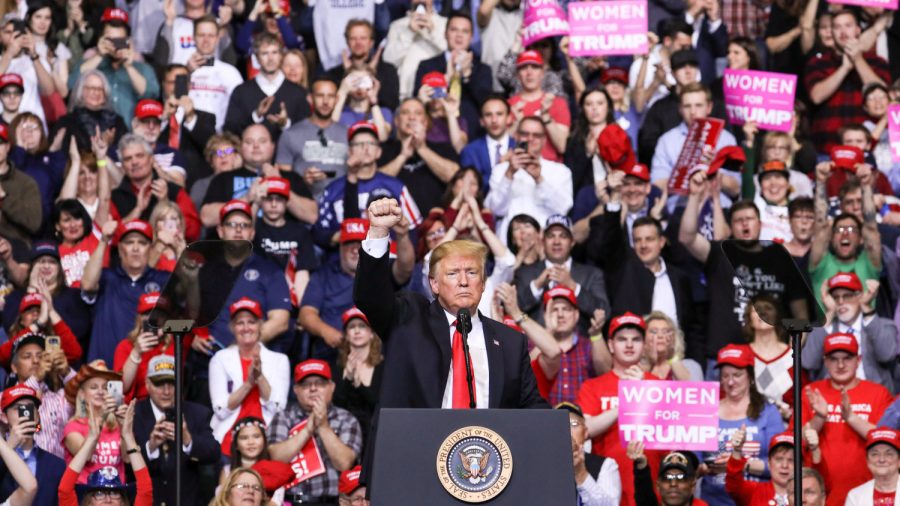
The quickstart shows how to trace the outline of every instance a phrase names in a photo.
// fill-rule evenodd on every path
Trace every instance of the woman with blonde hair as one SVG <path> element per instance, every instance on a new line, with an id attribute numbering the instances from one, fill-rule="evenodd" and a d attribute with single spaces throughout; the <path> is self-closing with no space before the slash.
<path id="1" fill-rule="evenodd" d="M 149 255 L 149 265 L 159 270 L 170 272 L 174 270 L 178 257 L 186 247 L 184 217 L 177 204 L 169 200 L 163 200 L 158 202 L 151 213 L 149 221 L 154 231 L 154 240 Z"/>
<path id="2" fill-rule="evenodd" d="M 231 472 L 225 480 L 216 497 L 210 502 L 209 506 L 236 506 L 250 504 L 257 506 L 261 506 L 267 499 L 262 478 L 256 471 L 246 468 L 240 467 L 231 471 Z"/>
<path id="3" fill-rule="evenodd" d="M 641 365 L 644 370 L 663 380 L 702 381 L 703 377 L 702 369 L 696 361 L 684 358 L 685 348 L 684 334 L 672 318 L 660 311 L 654 311 L 645 317 L 645 322 L 647 326 L 645 347 Z"/>
<path id="4" fill-rule="evenodd" d="M 285 52 L 282 62 L 282 67 L 281 69 L 285 76 L 285 79 L 305 89 L 308 88 L 308 66 L 307 58 L 301 50 L 297 49 L 291 49 Z"/>

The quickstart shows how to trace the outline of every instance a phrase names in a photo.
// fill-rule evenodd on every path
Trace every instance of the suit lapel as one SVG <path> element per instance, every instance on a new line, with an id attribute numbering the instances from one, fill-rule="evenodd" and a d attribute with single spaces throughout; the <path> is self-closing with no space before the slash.
<path id="1" fill-rule="evenodd" d="M 441 362 L 439 390 L 439 395 L 442 397 L 447 380 L 452 356 L 449 329 L 444 311 L 436 299 L 430 306 L 429 324 L 431 328 L 433 338 L 435 339 L 441 354 Z M 441 404 L 440 396 L 437 401 L 438 408 Z"/>
<path id="2" fill-rule="evenodd" d="M 498 338 L 488 320 L 485 316 L 479 313 L 479 317 L 481 320 L 488 360 L 489 372 L 489 408 L 496 409 L 500 407 L 500 403 L 502 396 L 504 383 L 503 379 L 505 373 L 504 369 L 503 352 Z"/>

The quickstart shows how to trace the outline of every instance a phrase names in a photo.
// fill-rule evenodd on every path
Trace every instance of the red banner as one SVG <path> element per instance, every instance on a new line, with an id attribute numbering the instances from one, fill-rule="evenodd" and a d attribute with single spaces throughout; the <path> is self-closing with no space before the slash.
<path id="1" fill-rule="evenodd" d="M 309 479 L 322 474 L 326 472 L 324 463 L 314 437 L 310 438 L 299 454 L 289 462 L 296 475 L 295 479 L 284 488 L 289 489 Z M 292 437 L 303 429 L 309 420 L 304 420 L 289 431 L 289 437 Z"/>
<path id="2" fill-rule="evenodd" d="M 668 183 L 668 189 L 669 195 L 687 195 L 689 191 L 689 178 L 691 169 L 701 162 L 703 156 L 704 148 L 708 145 L 714 152 L 719 137 L 724 127 L 724 121 L 716 118 L 706 118 L 693 121 L 690 127 L 683 146 Z"/>

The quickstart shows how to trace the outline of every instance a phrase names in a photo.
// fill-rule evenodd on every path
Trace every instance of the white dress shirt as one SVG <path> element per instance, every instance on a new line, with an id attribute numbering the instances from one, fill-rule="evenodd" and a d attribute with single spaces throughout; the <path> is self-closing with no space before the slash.
<path id="1" fill-rule="evenodd" d="M 509 134 L 505 133 L 500 139 L 496 140 L 490 136 L 486 136 L 487 146 L 492 168 L 501 162 L 502 157 L 506 154 L 509 149 Z M 498 146 L 500 155 L 498 158 L 497 153 Z"/>
<path id="2" fill-rule="evenodd" d="M 666 265 L 664 260 L 660 257 L 660 270 L 653 273 L 655 277 L 655 281 L 652 299 L 652 310 L 662 312 L 668 316 L 674 321 L 678 322 L 677 308 L 674 293 L 670 279 L 668 275 Z"/>
<path id="3" fill-rule="evenodd" d="M 852 322 L 848 323 L 841 322 L 839 326 L 841 332 L 847 333 L 853 335 L 856 339 L 859 347 L 857 355 L 861 358 L 865 354 L 864 346 L 863 331 L 864 325 L 862 312 L 861 311 Z M 864 368 L 860 362 L 860 367 L 857 367 L 856 376 L 861 379 L 866 379 Z"/>
<path id="4" fill-rule="evenodd" d="M 543 289 L 539 289 L 536 285 L 534 280 L 529 284 L 531 292 L 535 299 L 541 300 L 543 293 Z M 564 263 L 563 265 L 567 271 L 571 273 L 573 261 L 571 255 Z M 547 290 L 557 287 L 556 286 L 560 284 L 552 280 L 548 281 Z M 580 283 L 577 283 L 573 291 L 576 297 L 580 294 L 581 287 Z M 556 265 L 550 261 L 545 259 L 544 264 L 547 269 L 551 268 Z"/>

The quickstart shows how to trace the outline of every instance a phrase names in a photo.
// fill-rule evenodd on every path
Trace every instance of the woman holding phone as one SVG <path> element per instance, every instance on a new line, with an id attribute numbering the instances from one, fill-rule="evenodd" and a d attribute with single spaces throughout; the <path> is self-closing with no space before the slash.
<path id="1" fill-rule="evenodd" d="M 177 204 L 168 200 L 158 202 L 150 216 L 149 222 L 153 225 L 154 233 L 154 240 L 151 247 L 149 265 L 159 270 L 170 272 L 174 270 L 178 257 L 186 248 L 184 219 L 181 211 Z"/>
<path id="2" fill-rule="evenodd" d="M 139 400 L 146 398 L 148 394 L 145 382 L 148 364 L 152 358 L 158 355 L 165 354 L 174 356 L 174 343 L 169 334 L 163 335 L 161 331 L 150 329 L 148 317 L 159 299 L 159 292 L 145 293 L 139 299 L 135 325 L 126 337 L 117 346 L 114 357 L 113 369 L 122 374 L 123 390 L 126 402 L 135 398 Z"/>

